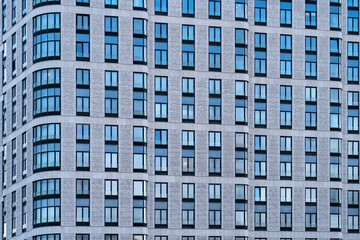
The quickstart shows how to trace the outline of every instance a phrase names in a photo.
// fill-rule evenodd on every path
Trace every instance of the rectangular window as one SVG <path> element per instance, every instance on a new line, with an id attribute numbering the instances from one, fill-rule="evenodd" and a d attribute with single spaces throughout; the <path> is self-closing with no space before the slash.
<path id="1" fill-rule="evenodd" d="M 76 115 L 79 116 L 90 116 L 90 70 L 86 69 L 76 69 Z"/>
<path id="2" fill-rule="evenodd" d="M 220 19 L 221 19 L 221 0 L 209 0 L 209 18 Z"/>
<path id="3" fill-rule="evenodd" d="M 105 204 L 104 202 L 105 208 L 105 226 L 117 226 L 118 224 L 118 194 L 119 190 L 118 185 L 118 180 L 105 180 Z"/>
<path id="4" fill-rule="evenodd" d="M 155 23 L 155 67 L 158 68 L 167 68 L 168 66 L 168 25 L 165 23 Z"/>
<path id="5" fill-rule="evenodd" d="M 280 128 L 287 129 L 291 129 L 292 127 L 292 86 L 280 86 Z"/>
<path id="6" fill-rule="evenodd" d="M 76 17 L 76 59 L 79 61 L 89 61 L 90 59 L 90 16 L 88 15 L 81 15 L 77 14 Z"/>
<path id="7" fill-rule="evenodd" d="M 254 159 L 254 165 L 255 173 L 254 171 L 255 178 L 261 178 L 266 179 L 267 173 L 267 137 L 265 136 L 255 136 L 254 139 L 255 148 Z"/>
<path id="8" fill-rule="evenodd" d="M 168 173 L 168 142 L 167 144 L 168 138 L 168 131 L 166 130 L 155 130 L 155 174 L 167 175 Z"/>
<path id="9" fill-rule="evenodd" d="M 147 224 L 147 181 L 143 181 L 135 180 L 133 183 L 133 226 L 146 226 Z"/>
<path id="10" fill-rule="evenodd" d="M 195 132 L 193 131 L 189 131 L 186 130 L 182 131 L 182 164 L 183 162 L 182 170 L 182 174 L 185 175 L 194 175 L 195 173 Z"/>
<path id="11" fill-rule="evenodd" d="M 168 189 L 168 184 L 166 183 L 155 183 L 155 228 L 167 228 L 168 222 L 168 199 L 167 195 Z"/>
<path id="12" fill-rule="evenodd" d="M 266 41 L 267 35 L 264 33 L 255 33 L 255 56 L 254 60 L 255 76 L 266 76 L 267 62 L 267 56 Z"/>
<path id="13" fill-rule="evenodd" d="M 341 39 L 330 38 L 330 80 L 333 80 L 340 81 L 341 79 Z"/>
<path id="14" fill-rule="evenodd" d="M 347 200 L 348 198 L 348 232 L 351 233 L 358 233 L 359 231 L 359 191 L 357 190 L 349 190 Z"/>
<path id="15" fill-rule="evenodd" d="M 134 71 L 133 78 L 133 117 L 136 118 L 147 118 L 147 74 L 145 73 L 135 73 Z"/>
<path id="16" fill-rule="evenodd" d="M 221 71 L 221 28 L 219 27 L 209 27 L 209 71 Z"/>
<path id="17" fill-rule="evenodd" d="M 133 129 L 133 166 L 134 172 L 146 172 L 147 170 L 147 128 L 145 127 L 138 127 L 134 126 Z"/>
<path id="18" fill-rule="evenodd" d="M 317 88 L 315 87 L 305 87 L 305 129 L 308 130 L 316 130 L 317 128 Z"/>
<path id="19" fill-rule="evenodd" d="M 79 171 L 89 171 L 90 169 L 90 125 L 86 124 L 77 124 L 76 127 L 77 127 L 76 132 L 76 169 Z"/>
<path id="20" fill-rule="evenodd" d="M 306 36 L 305 39 L 305 78 L 310 79 L 316 79 L 317 77 L 317 37 L 310 37 Z"/>
<path id="21" fill-rule="evenodd" d="M 341 89 L 333 88 L 331 88 L 330 91 L 330 130 L 333 131 L 341 131 Z"/>
<path id="22" fill-rule="evenodd" d="M 105 171 L 118 171 L 118 126 L 116 125 L 106 125 L 105 128 Z"/>
<path id="23" fill-rule="evenodd" d="M 79 226 L 89 226 L 90 224 L 90 180 L 88 179 L 76 179 L 76 225 Z"/>
<path id="24" fill-rule="evenodd" d="M 340 31 L 341 29 L 341 1 L 337 0 L 331 0 L 330 3 L 330 30 L 335 30 Z"/>
<path id="25" fill-rule="evenodd" d="M 359 92 L 354 92 L 350 91 L 349 90 L 347 99 L 348 105 L 348 110 L 347 108 L 348 114 L 348 119 L 347 123 L 348 129 L 348 133 L 352 133 L 355 134 L 359 133 Z"/>
<path id="26" fill-rule="evenodd" d="M 246 133 L 235 133 L 235 175 L 238 177 L 247 177 L 248 173 L 248 134 Z"/>
<path id="27" fill-rule="evenodd" d="M 167 121 L 168 119 L 168 96 L 167 83 L 168 78 L 163 76 L 155 76 L 155 121 Z"/>
<path id="28" fill-rule="evenodd" d="M 248 185 L 243 185 L 237 184 L 239 185 L 235 185 L 235 228 L 238 229 L 246 229 L 248 225 Z"/>
<path id="29" fill-rule="evenodd" d="M 317 189 L 315 188 L 305 188 L 305 230 L 308 231 L 316 231 L 317 229 Z"/>
<path id="30" fill-rule="evenodd" d="M 267 11 L 267 1 L 265 0 L 255 0 L 255 24 L 262 25 L 266 25 L 267 19 L 267 15 L 266 17 Z"/>
<path id="31" fill-rule="evenodd" d="M 105 117 L 118 117 L 118 72 L 116 71 L 105 71 Z"/>
<path id="32" fill-rule="evenodd" d="M 26 24 L 22 26 L 22 69 L 25 70 L 27 66 L 27 26 Z"/>
<path id="33" fill-rule="evenodd" d="M 191 25 L 182 25 L 182 69 L 185 70 L 194 70 L 195 68 L 195 26 Z"/>
<path id="34" fill-rule="evenodd" d="M 306 137 L 305 140 L 305 179 L 308 180 L 317 180 L 317 139 L 313 137 Z"/>
<path id="35" fill-rule="evenodd" d="M 267 196 L 267 188 L 265 187 L 255 187 L 254 190 L 254 197 L 255 201 L 254 212 L 254 220 L 255 230 L 259 230 L 266 231 L 267 225 L 267 204 L 266 200 Z"/>
<path id="36" fill-rule="evenodd" d="M 182 121 L 185 122 L 194 122 L 195 120 L 195 79 L 193 78 L 183 78 L 182 81 Z"/>
<path id="37" fill-rule="evenodd" d="M 285 137 L 281 136 L 280 139 L 280 179 L 284 179 L 288 180 L 292 179 L 292 137 Z"/>
<path id="38" fill-rule="evenodd" d="M 140 19 L 134 18 L 133 21 L 133 63 L 136 64 L 142 64 L 146 65 L 147 63 L 147 21 L 144 19 Z"/>
<path id="39" fill-rule="evenodd" d="M 292 36 L 290 35 L 280 35 L 280 77 L 282 77 L 291 78 L 292 74 Z"/>
<path id="40" fill-rule="evenodd" d="M 76 5 L 79 6 L 90 6 L 90 0 L 76 0 Z"/>
<path id="41" fill-rule="evenodd" d="M 341 198 L 342 193 L 341 189 L 333 188 L 331 188 L 330 191 L 330 231 L 341 231 L 341 211 L 342 213 L 341 206 Z"/>
<path id="42" fill-rule="evenodd" d="M 359 34 L 359 1 L 357 0 L 350 0 L 348 1 L 348 5 L 347 18 L 348 16 L 347 22 L 348 30 L 348 34 Z"/>
<path id="43" fill-rule="evenodd" d="M 235 20 L 246 21 L 247 21 L 248 17 L 248 4 L 247 0 L 235 0 Z"/>
<path id="44" fill-rule="evenodd" d="M 358 183 L 359 181 L 359 142 L 357 141 L 348 141 L 348 169 L 347 173 L 348 177 L 348 183 Z"/>
<path id="45" fill-rule="evenodd" d="M 235 71 L 238 72 L 243 73 L 247 73 L 248 69 L 248 30 L 244 29 L 235 29 Z"/>
<path id="46" fill-rule="evenodd" d="M 105 0 L 105 8 L 118 8 L 118 0 Z"/>
<path id="47" fill-rule="evenodd" d="M 118 61 L 118 17 L 115 17 L 105 16 L 105 62 L 110 62 L 117 63 Z M 113 0 L 105 0 L 108 1 L 115 1 Z"/>
<path id="48" fill-rule="evenodd" d="M 221 80 L 219 79 L 210 79 L 209 82 L 209 123 L 212 123 L 221 124 Z"/>
<path id="49" fill-rule="evenodd" d="M 141 10 L 146 11 L 147 9 L 147 0 L 133 0 L 133 9 L 136 10 Z"/>
<path id="50" fill-rule="evenodd" d="M 357 42 L 348 42 L 347 49 L 348 56 L 347 57 L 347 73 L 348 83 L 351 84 L 359 84 L 359 43 Z"/>
<path id="51" fill-rule="evenodd" d="M 155 0 L 155 14 L 158 15 L 167 15 L 168 2 L 167 1 L 169 0 Z"/>
<path id="52" fill-rule="evenodd" d="M 244 81 L 235 81 L 235 123 L 241 125 L 247 125 L 248 123 L 248 82 Z"/>
<path id="53" fill-rule="evenodd" d="M 280 26 L 283 27 L 292 27 L 292 3 L 291 1 L 281 0 L 280 3 Z"/>
<path id="54" fill-rule="evenodd" d="M 317 27 L 317 1 L 315 0 L 306 0 L 305 3 L 305 28 L 316 29 Z"/>
<path id="55" fill-rule="evenodd" d="M 217 229 L 221 228 L 221 185 L 219 184 L 209 184 L 209 228 L 213 228 Z"/>
<path id="56" fill-rule="evenodd" d="M 283 187 L 284 188 L 280 188 L 280 230 L 283 231 L 291 231 L 292 229 L 292 188 L 286 187 L 287 188 Z"/>
<path id="57" fill-rule="evenodd" d="M 195 0 L 182 0 L 182 16 L 185 17 L 194 17 L 195 15 Z"/>
<path id="58" fill-rule="evenodd" d="M 212 176 L 221 176 L 221 132 L 209 132 L 209 175 Z"/>
<path id="59" fill-rule="evenodd" d="M 341 163 L 341 153 L 342 143 L 341 139 L 335 138 L 330 138 L 330 181 L 341 181 L 341 170 L 342 172 Z"/>
<path id="60" fill-rule="evenodd" d="M 254 124 L 256 128 L 266 128 L 267 124 L 267 96 L 266 98 L 267 86 L 265 85 L 255 84 L 255 88 L 254 90 L 255 94 L 254 121 L 255 119 Z"/>

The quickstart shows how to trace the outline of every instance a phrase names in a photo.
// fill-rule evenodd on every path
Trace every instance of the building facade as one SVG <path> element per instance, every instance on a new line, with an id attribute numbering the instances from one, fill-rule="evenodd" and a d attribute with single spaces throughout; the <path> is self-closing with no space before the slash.
<path id="1" fill-rule="evenodd" d="M 1 87 L 2 125 L 0 137 L 2 154 L 1 185 L 1 219 L 2 239 L 37 240 L 314 240 L 354 240 L 359 238 L 359 5 L 357 0 L 44 0 L 2 0 L 1 51 L 2 56 Z"/>

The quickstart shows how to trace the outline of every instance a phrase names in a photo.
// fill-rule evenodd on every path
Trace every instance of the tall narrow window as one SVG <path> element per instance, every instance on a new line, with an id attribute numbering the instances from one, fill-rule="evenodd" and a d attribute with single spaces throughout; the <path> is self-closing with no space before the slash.
<path id="1" fill-rule="evenodd" d="M 221 71 L 221 28 L 219 27 L 209 27 L 209 71 Z"/>
<path id="2" fill-rule="evenodd" d="M 147 9 L 147 0 L 133 0 L 133 9 L 136 10 L 141 10 L 146 11 Z"/>
<path id="3" fill-rule="evenodd" d="M 155 130 L 155 174 L 163 175 L 167 175 L 168 173 L 168 130 Z"/>
<path id="4" fill-rule="evenodd" d="M 221 17 L 221 0 L 209 0 L 209 18 L 220 19 Z"/>
<path id="5" fill-rule="evenodd" d="M 280 230 L 283 231 L 291 231 L 292 229 L 292 188 L 288 187 L 281 187 L 280 190 Z"/>
<path id="6" fill-rule="evenodd" d="M 146 228 L 147 222 L 147 181 L 141 181 L 137 180 L 133 182 L 133 226 L 145 226 Z"/>
<path id="7" fill-rule="evenodd" d="M 185 122 L 194 122 L 195 120 L 195 79 L 193 78 L 183 78 L 182 81 L 182 121 Z"/>
<path id="8" fill-rule="evenodd" d="M 348 141 L 348 155 L 347 153 L 348 159 L 348 169 L 347 173 L 348 177 L 348 183 L 359 183 L 359 142 L 357 141 Z"/>
<path id="9" fill-rule="evenodd" d="M 209 176 L 221 176 L 221 132 L 209 132 Z"/>
<path id="10" fill-rule="evenodd" d="M 134 125 L 133 130 L 133 168 L 134 172 L 146 172 L 147 170 L 147 128 L 145 127 L 135 127 Z"/>
<path id="11" fill-rule="evenodd" d="M 341 174 L 342 170 L 341 165 L 341 153 L 342 143 L 341 139 L 335 138 L 330 138 L 330 181 L 341 181 Z"/>
<path id="12" fill-rule="evenodd" d="M 341 39 L 330 38 L 330 80 L 334 80 L 339 81 L 341 80 Z"/>
<path id="13" fill-rule="evenodd" d="M 347 195 L 348 207 L 348 215 L 347 219 L 348 223 L 348 232 L 351 233 L 359 233 L 359 191 L 357 190 L 349 190 Z"/>
<path id="14" fill-rule="evenodd" d="M 118 126 L 116 125 L 105 125 L 105 171 L 118 171 L 118 151 L 119 153 L 118 146 Z"/>
<path id="15" fill-rule="evenodd" d="M 105 16 L 105 62 L 112 62 L 117 63 L 118 61 L 118 17 L 115 17 Z"/>
<path id="16" fill-rule="evenodd" d="M 182 131 L 182 164 L 183 162 L 182 169 L 182 174 L 185 175 L 195 175 L 195 132 L 193 131 Z"/>
<path id="17" fill-rule="evenodd" d="M 168 224 L 168 184 L 166 183 L 161 183 L 157 182 L 156 184 L 155 182 L 155 228 L 167 228 Z M 162 240 L 167 240 L 165 239 L 159 239 Z"/>
<path id="18" fill-rule="evenodd" d="M 266 231 L 267 227 L 267 188 L 265 187 L 255 187 L 254 190 L 255 210 L 254 208 L 254 220 L 255 230 L 262 231 Z"/>
<path id="19" fill-rule="evenodd" d="M 235 123 L 241 125 L 247 125 L 248 123 L 248 82 L 244 81 L 235 81 Z"/>
<path id="20" fill-rule="evenodd" d="M 305 87 L 305 129 L 308 130 L 316 130 L 317 128 L 317 88 L 315 87 Z"/>
<path id="21" fill-rule="evenodd" d="M 342 208 L 341 210 L 342 200 L 342 190 L 337 188 L 330 188 L 330 231 L 341 231 L 341 216 Z"/>
<path id="22" fill-rule="evenodd" d="M 247 21 L 248 19 L 248 1 L 246 0 L 235 0 L 235 19 L 238 20 L 243 21 Z"/>
<path id="23" fill-rule="evenodd" d="M 76 115 L 81 116 L 89 116 L 90 114 L 90 70 L 86 69 L 76 69 Z"/>
<path id="24" fill-rule="evenodd" d="M 243 73 L 247 73 L 248 67 L 248 30 L 244 29 L 235 29 L 235 71 L 238 72 Z"/>
<path id="25" fill-rule="evenodd" d="M 182 0 L 182 16 L 185 17 L 194 17 L 195 15 L 195 0 Z"/>
<path id="26" fill-rule="evenodd" d="M 105 116 L 108 117 L 118 117 L 118 72 L 116 71 L 105 71 Z"/>
<path id="27" fill-rule="evenodd" d="M 134 73 L 133 76 L 133 117 L 136 118 L 147 118 L 147 74 L 145 73 Z"/>
<path id="28" fill-rule="evenodd" d="M 306 0 L 305 3 L 305 27 L 311 29 L 316 29 L 317 27 L 317 0 Z"/>
<path id="29" fill-rule="evenodd" d="M 182 228 L 195 228 L 195 184 L 193 183 L 183 183 L 182 186 Z M 185 240 L 195 240 L 190 238 L 188 239 Z M 183 239 L 184 240 L 184 236 Z"/>
<path id="30" fill-rule="evenodd" d="M 352 133 L 355 134 L 359 133 L 359 92 L 348 91 L 347 101 L 348 105 L 347 113 L 348 117 L 347 122 L 348 133 Z"/>
<path id="31" fill-rule="evenodd" d="M 267 124 L 267 86 L 262 84 L 255 84 L 255 98 L 254 119 L 254 123 L 255 127 L 260 128 L 266 128 Z"/>
<path id="32" fill-rule="evenodd" d="M 292 178 L 292 137 L 287 137 L 281 136 L 280 139 L 280 179 L 285 180 L 291 180 Z"/>
<path id="33" fill-rule="evenodd" d="M 235 186 L 235 228 L 238 229 L 247 229 L 248 225 L 248 185 L 238 184 L 236 185 Z"/>
<path id="34" fill-rule="evenodd" d="M 308 180 L 317 180 L 317 139 L 313 137 L 306 137 L 305 140 L 305 179 Z"/>
<path id="35" fill-rule="evenodd" d="M 292 27 L 292 1 L 290 0 L 281 0 L 280 3 L 280 26 L 283 27 Z"/>
<path id="36" fill-rule="evenodd" d="M 191 25 L 182 25 L 182 69 L 185 70 L 194 70 L 195 68 L 195 26 Z"/>
<path id="37" fill-rule="evenodd" d="M 348 16 L 347 22 L 348 30 L 348 34 L 359 34 L 359 0 L 352 0 L 348 1 L 348 5 L 347 18 Z"/>
<path id="38" fill-rule="evenodd" d="M 341 89 L 335 88 L 331 88 L 330 91 L 330 130 L 333 131 L 341 131 L 341 120 L 342 122 L 341 113 L 342 109 L 341 108 L 341 100 L 342 98 Z"/>
<path id="39" fill-rule="evenodd" d="M 16 54 L 17 44 L 16 33 L 11 36 L 12 42 L 12 65 L 11 63 L 12 67 L 12 76 L 13 78 L 16 77 L 17 67 L 17 59 L 16 55 L 18 54 Z"/>
<path id="40" fill-rule="evenodd" d="M 341 0 L 330 0 L 330 30 L 335 30 L 340 31 L 341 29 Z"/>
<path id="41" fill-rule="evenodd" d="M 209 228 L 212 229 L 210 228 L 220 229 L 221 227 L 221 212 L 222 208 L 221 203 L 221 185 L 219 184 L 209 184 Z"/>
<path id="42" fill-rule="evenodd" d="M 167 23 L 155 23 L 155 67 L 158 68 L 167 68 L 168 66 L 168 27 Z"/>
<path id="43" fill-rule="evenodd" d="M 280 86 L 280 128 L 287 129 L 291 129 L 292 127 L 292 86 Z"/>
<path id="44" fill-rule="evenodd" d="M 315 188 L 305 188 L 305 231 L 316 231 L 317 229 L 317 189 Z"/>
<path id="45" fill-rule="evenodd" d="M 255 33 L 255 49 L 254 68 L 255 76 L 266 76 L 267 68 L 267 50 L 266 43 L 267 35 L 264 33 Z"/>
<path id="46" fill-rule="evenodd" d="M 90 224 L 90 180 L 88 179 L 76 179 L 76 225 L 79 226 L 89 226 Z"/>
<path id="47" fill-rule="evenodd" d="M 133 21 L 133 63 L 136 64 L 147 64 L 147 21 L 144 19 L 138 19 L 134 18 Z"/>
<path id="48" fill-rule="evenodd" d="M 88 15 L 81 15 L 77 14 L 76 17 L 76 59 L 79 61 L 89 61 L 90 59 L 90 16 Z"/>
<path id="49" fill-rule="evenodd" d="M 89 171 L 90 169 L 90 125 L 86 124 L 77 124 L 76 127 L 76 170 L 81 171 Z"/>
<path id="50" fill-rule="evenodd" d="M 260 136 L 258 135 L 254 137 L 255 146 L 254 155 L 254 165 L 255 173 L 254 171 L 255 178 L 262 179 L 266 179 L 267 177 L 267 136 Z"/>
<path id="51" fill-rule="evenodd" d="M 118 224 L 118 207 L 119 203 L 118 196 L 119 188 L 118 184 L 118 180 L 112 180 L 106 179 L 105 182 L 105 201 L 104 206 L 105 214 L 104 212 L 105 218 L 105 226 L 117 226 Z"/>
<path id="52" fill-rule="evenodd" d="M 248 134 L 246 133 L 235 133 L 235 176 L 238 177 L 247 177 L 248 173 Z"/>
<path id="53" fill-rule="evenodd" d="M 267 19 L 267 1 L 265 0 L 255 0 L 255 24 L 262 25 L 266 25 Z"/>
<path id="54" fill-rule="evenodd" d="M 27 26 L 26 24 L 22 26 L 22 69 L 25 70 L 27 66 Z"/>
<path id="55" fill-rule="evenodd" d="M 317 77 L 317 37 L 313 37 L 307 36 L 305 38 L 305 78 L 310 79 L 316 79 Z"/>
<path id="56" fill-rule="evenodd" d="M 168 13 L 168 0 L 155 0 L 155 14 L 158 15 L 167 15 Z"/>
<path id="57" fill-rule="evenodd" d="M 290 35 L 280 35 L 280 77 L 291 78 L 292 74 L 292 36 Z"/>
<path id="58" fill-rule="evenodd" d="M 165 121 L 165 123 L 168 119 L 168 88 L 167 90 L 168 84 L 168 78 L 164 76 L 155 76 L 155 121 Z"/>
<path id="59" fill-rule="evenodd" d="M 219 79 L 210 79 L 209 82 L 209 123 L 212 123 L 221 124 L 221 80 Z"/>
<path id="60" fill-rule="evenodd" d="M 357 42 L 348 42 L 347 45 L 347 75 L 348 83 L 351 84 L 359 84 L 359 43 Z"/>

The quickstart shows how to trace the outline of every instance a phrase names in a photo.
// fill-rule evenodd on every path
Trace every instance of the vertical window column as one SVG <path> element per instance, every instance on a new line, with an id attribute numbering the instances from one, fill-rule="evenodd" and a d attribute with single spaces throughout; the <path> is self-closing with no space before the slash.
<path id="1" fill-rule="evenodd" d="M 22 225 L 22 232 L 26 232 L 27 226 L 27 190 L 25 185 L 23 188 L 22 186 L 22 195 L 21 199 L 22 205 L 22 221 L 21 219 Z"/>
<path id="2" fill-rule="evenodd" d="M 235 184 L 235 228 L 238 229 L 247 229 L 248 225 L 248 185 L 237 184 L 236 186 Z"/>
<path id="3" fill-rule="evenodd" d="M 339 81 L 341 80 L 341 39 L 330 38 L 330 80 Z"/>
<path id="4" fill-rule="evenodd" d="M 238 177 L 247 177 L 248 175 L 248 134 L 246 133 L 235 133 L 235 176 Z"/>
<path id="5" fill-rule="evenodd" d="M 76 226 L 89 226 L 90 224 L 90 180 L 88 179 L 76 179 Z M 106 198 L 105 201 L 106 203 Z"/>
<path id="6" fill-rule="evenodd" d="M 315 87 L 305 87 L 305 130 L 316 130 L 317 128 L 317 88 Z"/>
<path id="7" fill-rule="evenodd" d="M 183 78 L 182 81 L 182 122 L 195 122 L 195 82 L 194 84 L 195 79 L 193 78 Z"/>
<path id="8" fill-rule="evenodd" d="M 117 172 L 118 170 L 118 127 L 116 124 L 115 126 L 111 125 L 106 125 L 105 128 L 105 171 L 112 171 Z"/>
<path id="9" fill-rule="evenodd" d="M 104 226 L 118 226 L 118 193 L 119 189 L 118 184 L 118 180 L 105 180 L 105 222 Z"/>
<path id="10" fill-rule="evenodd" d="M 221 202 L 221 184 L 209 184 L 209 228 L 212 229 L 221 229 L 221 213 L 222 209 Z"/>
<path id="11" fill-rule="evenodd" d="M 348 34 L 359 34 L 359 1 L 357 0 L 351 0 L 349 1 L 348 2 L 348 10 L 347 12 L 348 20 L 347 24 L 348 28 Z"/>
<path id="12" fill-rule="evenodd" d="M 76 69 L 76 115 L 79 116 L 90 116 L 90 70 L 86 69 Z"/>
<path id="13" fill-rule="evenodd" d="M 235 124 L 240 125 L 247 125 L 248 123 L 248 82 L 246 81 L 236 81 L 235 84 Z"/>
<path id="14" fill-rule="evenodd" d="M 283 180 L 291 180 L 292 178 L 292 137 L 285 137 L 281 136 L 280 139 L 280 179 Z"/>
<path id="15" fill-rule="evenodd" d="M 168 68 L 168 27 L 167 23 L 155 23 L 155 68 Z"/>
<path id="16" fill-rule="evenodd" d="M 17 96 L 16 85 L 11 89 L 12 95 L 12 131 L 16 130 L 17 116 L 17 100 L 16 102 Z"/>
<path id="17" fill-rule="evenodd" d="M 105 117 L 118 117 L 118 72 L 116 71 L 105 71 Z"/>
<path id="18" fill-rule="evenodd" d="M 281 0 L 280 3 L 280 26 L 283 27 L 292 27 L 292 0 Z"/>
<path id="19" fill-rule="evenodd" d="M 317 77 L 317 37 L 313 37 L 307 36 L 305 38 L 305 78 L 308 79 L 316 79 Z"/>
<path id="20" fill-rule="evenodd" d="M 90 125 L 86 124 L 77 124 L 76 127 L 77 127 L 76 138 L 76 170 L 79 171 L 89 171 L 90 169 Z"/>
<path id="21" fill-rule="evenodd" d="M 348 212 L 347 210 L 348 215 L 347 219 L 348 223 L 348 233 L 359 233 L 359 191 L 357 190 L 349 190 L 347 195 L 348 203 Z"/>
<path id="22" fill-rule="evenodd" d="M 254 139 L 255 148 L 254 153 L 254 165 L 255 172 L 254 170 L 255 179 L 266 179 L 267 177 L 267 136 L 255 136 Z"/>
<path id="23" fill-rule="evenodd" d="M 292 86 L 280 86 L 280 128 L 283 129 L 291 129 L 292 127 Z"/>
<path id="24" fill-rule="evenodd" d="M 280 230 L 283 231 L 292 231 L 292 188 L 288 187 L 281 187 L 280 190 Z"/>
<path id="25" fill-rule="evenodd" d="M 305 140 L 305 179 L 308 180 L 317 180 L 317 139 L 313 137 L 306 137 Z"/>
<path id="26" fill-rule="evenodd" d="M 195 26 L 191 25 L 182 25 L 182 69 L 185 70 L 194 70 L 195 68 Z"/>
<path id="27" fill-rule="evenodd" d="M 110 62 L 117 63 L 118 61 L 118 17 L 115 17 L 105 16 L 105 62 Z"/>
<path id="28" fill-rule="evenodd" d="M 11 38 L 12 38 L 12 76 L 13 78 L 16 77 L 16 69 L 17 65 L 16 62 L 17 58 L 16 60 L 17 53 L 16 55 L 17 44 L 16 33 L 14 33 Z"/>
<path id="29" fill-rule="evenodd" d="M 22 123 L 23 125 L 26 124 L 27 120 L 27 82 L 26 78 L 22 80 Z"/>
<path id="30" fill-rule="evenodd" d="M 347 170 L 348 176 L 348 183 L 359 183 L 359 142 L 357 141 L 348 141 L 348 172 Z"/>
<path id="31" fill-rule="evenodd" d="M 333 131 L 341 131 L 341 120 L 342 122 L 341 113 L 342 109 L 341 108 L 341 97 L 342 99 L 341 89 L 333 88 L 331 88 L 330 91 L 330 130 Z"/>
<path id="32" fill-rule="evenodd" d="M 27 157 L 28 159 L 27 154 L 27 132 L 25 131 L 22 135 L 22 177 L 23 179 L 26 178 L 27 174 Z"/>
<path id="33" fill-rule="evenodd" d="M 235 72 L 242 73 L 247 73 L 248 69 L 248 30 L 244 29 L 235 29 Z"/>
<path id="34" fill-rule="evenodd" d="M 13 237 L 16 236 L 16 231 L 17 225 L 16 227 L 17 223 L 16 218 L 17 213 L 16 212 L 16 191 L 13 191 L 11 194 L 11 199 L 12 205 L 11 203 L 12 214 L 11 218 L 12 222 L 11 227 L 12 231 L 12 235 Z"/>
<path id="35" fill-rule="evenodd" d="M 356 134 L 359 133 L 359 92 L 355 92 L 349 91 L 347 100 L 348 106 L 347 113 L 348 117 L 347 122 L 348 129 L 348 133 L 352 134 Z"/>
<path id="36" fill-rule="evenodd" d="M 168 131 L 166 130 L 155 130 L 155 174 L 163 175 L 167 175 L 168 173 Z"/>
<path id="37" fill-rule="evenodd" d="M 90 59 L 90 16 L 88 15 L 83 15 L 77 14 L 76 17 L 76 60 L 79 61 L 89 61 Z"/>
<path id="38" fill-rule="evenodd" d="M 166 183 L 155 183 L 155 228 L 167 228 L 168 226 L 168 184 Z"/>
<path id="39" fill-rule="evenodd" d="M 145 127 L 138 127 L 134 126 L 133 129 L 133 168 L 134 172 L 146 172 L 147 170 L 147 128 Z"/>
<path id="40" fill-rule="evenodd" d="M 144 19 L 138 19 L 134 18 L 133 21 L 133 63 L 136 64 L 147 64 L 147 21 Z"/>
<path id="41" fill-rule="evenodd" d="M 168 78 L 164 76 L 155 76 L 155 121 L 162 121 L 167 122 L 168 120 Z"/>
<path id="42" fill-rule="evenodd" d="M 193 183 L 183 183 L 182 186 L 182 228 L 195 228 L 195 184 Z"/>
<path id="43" fill-rule="evenodd" d="M 133 226 L 141 226 L 146 227 L 147 225 L 147 181 L 144 181 L 136 180 L 132 183 L 134 184 L 133 190 L 134 188 L 133 197 Z"/>
<path id="44" fill-rule="evenodd" d="M 221 132 L 209 132 L 209 153 L 208 151 L 209 157 L 209 176 L 221 176 Z"/>
<path id="45" fill-rule="evenodd" d="M 255 231 L 266 231 L 267 227 L 267 188 L 265 187 L 255 187 L 254 190 L 254 216 L 254 221 Z"/>
<path id="46" fill-rule="evenodd" d="M 15 138 L 11 141 L 12 149 L 12 168 L 11 172 L 12 178 L 12 182 L 13 184 L 16 183 L 17 177 L 17 149 L 16 138 Z"/>
<path id="47" fill-rule="evenodd" d="M 341 169 L 342 171 L 341 164 L 341 156 L 342 140 L 337 138 L 330 138 L 330 181 L 341 181 Z"/>
<path id="48" fill-rule="evenodd" d="M 291 78 L 292 76 L 292 36 L 290 35 L 280 35 L 280 77 L 285 78 Z"/>
<path id="49" fill-rule="evenodd" d="M 195 131 L 182 131 L 182 175 L 189 175 L 194 176 L 195 174 Z"/>
<path id="50" fill-rule="evenodd" d="M 219 27 L 209 27 L 209 71 L 221 71 L 221 28 Z"/>
<path id="51" fill-rule="evenodd" d="M 341 30 L 341 0 L 330 0 L 330 30 L 334 30 L 339 31 Z"/>
<path id="52" fill-rule="evenodd" d="M 337 188 L 330 188 L 330 231 L 335 231 L 340 232 L 342 224 L 341 223 L 341 213 L 342 211 L 341 206 L 342 200 L 341 202 L 342 194 L 342 190 Z"/>
<path id="53" fill-rule="evenodd" d="M 266 44 L 267 35 L 264 33 L 255 33 L 255 49 L 254 70 L 255 76 L 261 76 L 266 77 L 267 69 L 267 46 L 266 48 L 267 42 Z"/>
<path id="54" fill-rule="evenodd" d="M 255 84 L 255 94 L 254 99 L 255 97 L 254 117 L 255 119 L 254 124 L 255 128 L 266 128 L 267 126 L 267 86 L 262 84 Z"/>
<path id="55" fill-rule="evenodd" d="M 305 231 L 317 231 L 317 189 L 315 188 L 305 188 Z"/>
<path id="56" fill-rule="evenodd" d="M 318 28 L 317 27 L 317 0 L 306 0 L 305 3 L 305 28 L 314 29 Z"/>
<path id="57" fill-rule="evenodd" d="M 266 25 L 267 21 L 267 1 L 265 0 L 255 0 L 255 24 L 258 25 Z"/>
<path id="58" fill-rule="evenodd" d="M 133 105 L 133 117 L 136 118 L 147 118 L 147 74 L 145 73 L 134 73 L 133 76 Z"/>
<path id="59" fill-rule="evenodd" d="M 209 82 L 209 123 L 217 124 L 221 124 L 221 80 L 219 79 L 210 79 Z"/>
<path id="60" fill-rule="evenodd" d="M 359 84 L 359 43 L 357 42 L 348 42 L 347 45 L 347 76 L 348 84 Z"/>

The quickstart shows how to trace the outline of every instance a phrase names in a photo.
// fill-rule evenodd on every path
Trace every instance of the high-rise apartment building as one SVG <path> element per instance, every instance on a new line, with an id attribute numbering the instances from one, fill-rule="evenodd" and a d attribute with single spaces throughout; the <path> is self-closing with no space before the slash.
<path id="1" fill-rule="evenodd" d="M 359 0 L 63 0 L 2 0 L 1 5 L 1 52 L 2 60 L 0 98 L 2 109 L 1 140 L 1 239 L 36 240 L 359 240 L 359 41 Z"/>

